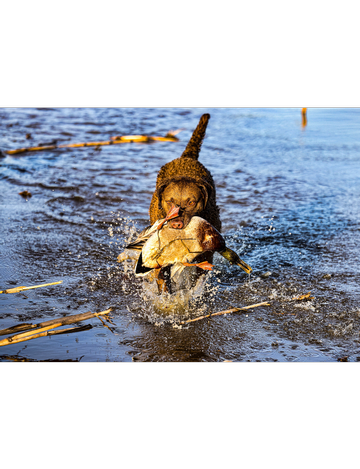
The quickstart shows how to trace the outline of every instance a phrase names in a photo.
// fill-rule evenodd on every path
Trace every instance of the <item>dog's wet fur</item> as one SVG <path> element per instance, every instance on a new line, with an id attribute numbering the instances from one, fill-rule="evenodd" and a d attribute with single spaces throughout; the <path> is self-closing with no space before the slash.
<path id="1" fill-rule="evenodd" d="M 175 219 L 171 220 L 171 227 L 179 229 L 185 228 L 194 215 L 199 216 L 203 218 L 213 225 L 218 231 L 221 231 L 221 225 L 219 209 L 216 203 L 216 191 L 214 182 L 210 172 L 198 161 L 200 151 L 210 116 L 209 114 L 204 114 L 200 119 L 199 123 L 194 131 L 190 140 L 180 158 L 175 159 L 162 167 L 158 174 L 155 191 L 153 195 L 149 211 L 151 224 L 165 217 L 172 205 L 180 207 L 179 216 Z"/>
<path id="2" fill-rule="evenodd" d="M 216 188 L 211 173 L 198 160 L 210 115 L 205 113 L 200 119 L 199 123 L 194 131 L 190 140 L 180 158 L 175 159 L 162 167 L 158 174 L 155 191 L 153 195 L 149 212 L 152 226 L 157 220 L 165 218 L 172 206 L 176 206 L 180 208 L 178 217 L 173 219 L 169 223 L 173 229 L 182 229 L 186 227 L 194 215 L 198 216 L 206 220 L 220 232 L 221 226 L 219 209 L 216 203 Z M 171 283 L 169 268 L 159 269 L 157 280 L 159 291 L 171 291 Z M 213 254 L 209 252 L 204 252 L 198 257 L 197 262 L 205 261 L 212 262 Z M 198 268 L 193 280 L 195 284 L 198 277 L 206 272 Z"/>

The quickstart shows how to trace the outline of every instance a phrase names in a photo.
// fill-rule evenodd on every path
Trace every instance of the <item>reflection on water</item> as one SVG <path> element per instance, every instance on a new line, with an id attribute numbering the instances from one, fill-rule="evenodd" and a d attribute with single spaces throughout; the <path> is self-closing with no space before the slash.
<path id="1" fill-rule="evenodd" d="M 38 322 L 65 315 L 113 308 L 111 328 L 107 329 L 97 317 L 90 321 L 93 327 L 88 331 L 40 339 L 2 347 L 0 360 L 163 361 L 221 361 L 225 360 L 260 361 L 335 361 L 346 356 L 350 362 L 360 359 L 359 294 L 360 180 L 360 111 L 356 109 L 307 109 L 307 126 L 300 109 L 0 109 L 0 150 L 7 150 L 57 140 L 57 145 L 84 141 L 109 140 L 111 136 L 125 134 L 165 135 L 169 130 L 183 128 L 178 141 L 42 151 L 0 158 L 0 288 L 64 280 L 62 285 L 10 295 L 0 295 L 0 329 L 9 327 L 19 322 Z M 175 298 L 159 297 L 151 286 L 133 277 L 131 263 L 119 264 L 115 261 L 124 245 L 149 223 L 148 210 L 158 171 L 163 164 L 181 155 L 200 115 L 209 111 L 211 118 L 199 160 L 212 172 L 216 185 L 226 244 L 255 269 L 250 277 L 215 254 L 215 269 L 198 288 L 197 295 L 184 290 Z M 178 319 L 268 300 L 271 306 L 180 326 Z M 291 298 L 310 291 L 315 299 L 293 302 Z M 26 189 L 31 192 L 32 198 L 23 198 L 18 194 Z"/>

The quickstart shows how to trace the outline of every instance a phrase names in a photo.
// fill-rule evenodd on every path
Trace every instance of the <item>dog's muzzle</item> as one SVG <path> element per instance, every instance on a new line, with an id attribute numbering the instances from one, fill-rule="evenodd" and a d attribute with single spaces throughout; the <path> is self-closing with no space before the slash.
<path id="1" fill-rule="evenodd" d="M 174 229 L 183 229 L 184 227 L 184 223 L 182 219 L 178 218 L 175 218 L 170 221 L 170 226 Z"/>

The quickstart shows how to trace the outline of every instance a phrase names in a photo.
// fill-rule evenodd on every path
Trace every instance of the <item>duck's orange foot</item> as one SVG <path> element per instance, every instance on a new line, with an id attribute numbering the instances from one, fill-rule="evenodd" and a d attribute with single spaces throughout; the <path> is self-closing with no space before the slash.
<path id="1" fill-rule="evenodd" d="M 204 270 L 212 270 L 213 266 L 213 265 L 206 261 L 199 263 L 193 263 L 195 264 L 185 262 L 181 263 L 185 266 L 196 266 Z"/>

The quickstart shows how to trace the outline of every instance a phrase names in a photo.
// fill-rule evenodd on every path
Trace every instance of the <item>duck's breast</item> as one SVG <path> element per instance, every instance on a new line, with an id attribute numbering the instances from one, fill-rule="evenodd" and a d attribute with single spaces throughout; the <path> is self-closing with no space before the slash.
<path id="1" fill-rule="evenodd" d="M 171 228 L 170 225 L 166 225 L 160 230 L 154 233 L 145 244 L 142 250 L 143 265 L 148 267 L 155 268 L 161 267 L 168 264 L 172 264 L 178 262 L 190 262 L 197 255 L 202 252 L 202 248 L 200 242 L 191 231 L 186 229 L 181 230 Z"/>

